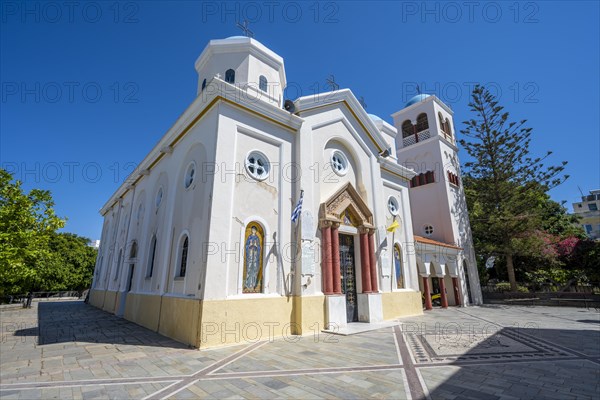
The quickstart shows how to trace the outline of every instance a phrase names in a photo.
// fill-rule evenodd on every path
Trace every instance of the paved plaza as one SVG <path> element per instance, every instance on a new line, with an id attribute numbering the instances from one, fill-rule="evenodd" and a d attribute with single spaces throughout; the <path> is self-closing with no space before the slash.
<path id="1" fill-rule="evenodd" d="M 229 329 L 222 334 L 248 336 L 245 344 L 197 351 L 79 301 L 36 302 L 31 309 L 6 309 L 0 312 L 2 328 L 0 350 L 0 399 L 103 398 L 125 399 L 200 398 L 228 399 L 245 398 L 287 398 L 494 399 L 600 399 L 600 314 L 595 309 L 556 307 L 494 306 L 436 309 L 421 316 L 399 319 L 398 325 L 347 336 L 333 335 L 315 332 L 301 337 L 293 336 L 258 342 L 250 340 L 250 329 Z"/>

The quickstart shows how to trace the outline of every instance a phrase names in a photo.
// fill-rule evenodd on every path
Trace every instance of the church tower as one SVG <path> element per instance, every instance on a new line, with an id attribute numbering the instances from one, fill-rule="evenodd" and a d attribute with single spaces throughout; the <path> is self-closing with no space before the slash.
<path id="1" fill-rule="evenodd" d="M 465 197 L 460 176 L 460 167 L 453 120 L 453 111 L 436 96 L 424 94 L 420 94 L 410 99 L 403 109 L 393 114 L 394 124 L 399 133 L 396 138 L 396 145 L 398 162 L 405 167 L 413 169 L 417 174 L 411 181 L 409 190 L 413 228 L 417 247 L 424 246 L 430 249 L 430 258 L 426 256 L 421 259 L 420 274 L 425 278 L 431 274 L 443 275 L 453 279 L 447 279 L 446 286 L 453 285 L 456 304 L 481 303 L 478 275 Z M 434 279 L 432 285 L 435 290 L 439 281 Z M 452 255 L 451 246 L 456 249 L 456 253 Z"/>
<path id="2" fill-rule="evenodd" d="M 283 92 L 286 86 L 286 79 L 283 58 L 253 38 L 244 36 L 233 36 L 225 39 L 211 40 L 195 63 L 195 68 L 198 74 L 198 84 L 197 95 L 209 95 L 220 90 L 219 81 L 223 81 L 242 90 L 244 98 L 250 102 L 263 101 L 281 108 L 283 104 Z M 239 96 L 235 91 L 224 87 L 225 94 L 232 97 Z M 217 79 L 210 86 L 213 78 Z"/>

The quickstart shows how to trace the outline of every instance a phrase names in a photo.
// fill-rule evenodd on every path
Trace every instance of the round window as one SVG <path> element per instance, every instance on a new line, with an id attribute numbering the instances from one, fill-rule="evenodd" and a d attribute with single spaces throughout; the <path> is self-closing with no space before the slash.
<path id="1" fill-rule="evenodd" d="M 193 183 L 196 171 L 196 164 L 192 161 L 187 168 L 186 171 L 184 179 L 184 185 L 187 190 L 192 184 Z"/>
<path id="2" fill-rule="evenodd" d="M 423 228 L 424 234 L 427 236 L 431 236 L 433 234 L 434 230 L 433 226 L 431 225 L 425 225 Z"/>
<path id="3" fill-rule="evenodd" d="M 163 196 L 163 189 L 164 188 L 160 187 L 157 193 L 156 198 L 156 207 L 158 208 L 161 204 Z"/>
<path id="4" fill-rule="evenodd" d="M 334 150 L 331 156 L 331 165 L 334 171 L 339 175 L 345 175 L 348 169 L 348 161 L 345 155 L 340 150 Z"/>
<path id="5" fill-rule="evenodd" d="M 250 176 L 257 180 L 262 180 L 266 179 L 269 173 L 270 167 L 270 163 L 265 155 L 257 151 L 253 151 L 247 156 L 245 164 L 246 169 Z"/>
<path id="6" fill-rule="evenodd" d="M 390 196 L 388 200 L 388 208 L 389 212 L 393 215 L 398 215 L 399 209 L 399 204 L 396 198 L 392 196 Z"/>

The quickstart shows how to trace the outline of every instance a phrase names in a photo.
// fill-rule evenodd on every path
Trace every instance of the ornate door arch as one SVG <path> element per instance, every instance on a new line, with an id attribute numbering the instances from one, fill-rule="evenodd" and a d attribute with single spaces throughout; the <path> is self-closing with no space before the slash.
<path id="1" fill-rule="evenodd" d="M 358 230 L 360 237 L 362 293 L 372 293 L 378 291 L 378 282 L 375 253 L 373 215 L 366 203 L 351 184 L 348 183 L 342 187 L 320 206 L 319 217 L 321 232 L 322 260 L 323 290 L 326 295 L 342 295 L 340 263 L 339 226 L 343 224 L 355 226 Z"/>

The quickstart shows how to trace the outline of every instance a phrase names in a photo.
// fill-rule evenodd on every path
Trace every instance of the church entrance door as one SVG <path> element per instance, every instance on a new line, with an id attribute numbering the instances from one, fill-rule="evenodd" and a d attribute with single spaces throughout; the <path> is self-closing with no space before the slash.
<path id="1" fill-rule="evenodd" d="M 358 310 L 356 284 L 355 260 L 354 245 L 354 239 L 353 235 L 339 234 L 339 245 L 341 288 L 343 294 L 345 294 L 346 300 L 347 322 L 354 322 L 358 321 Z"/>

